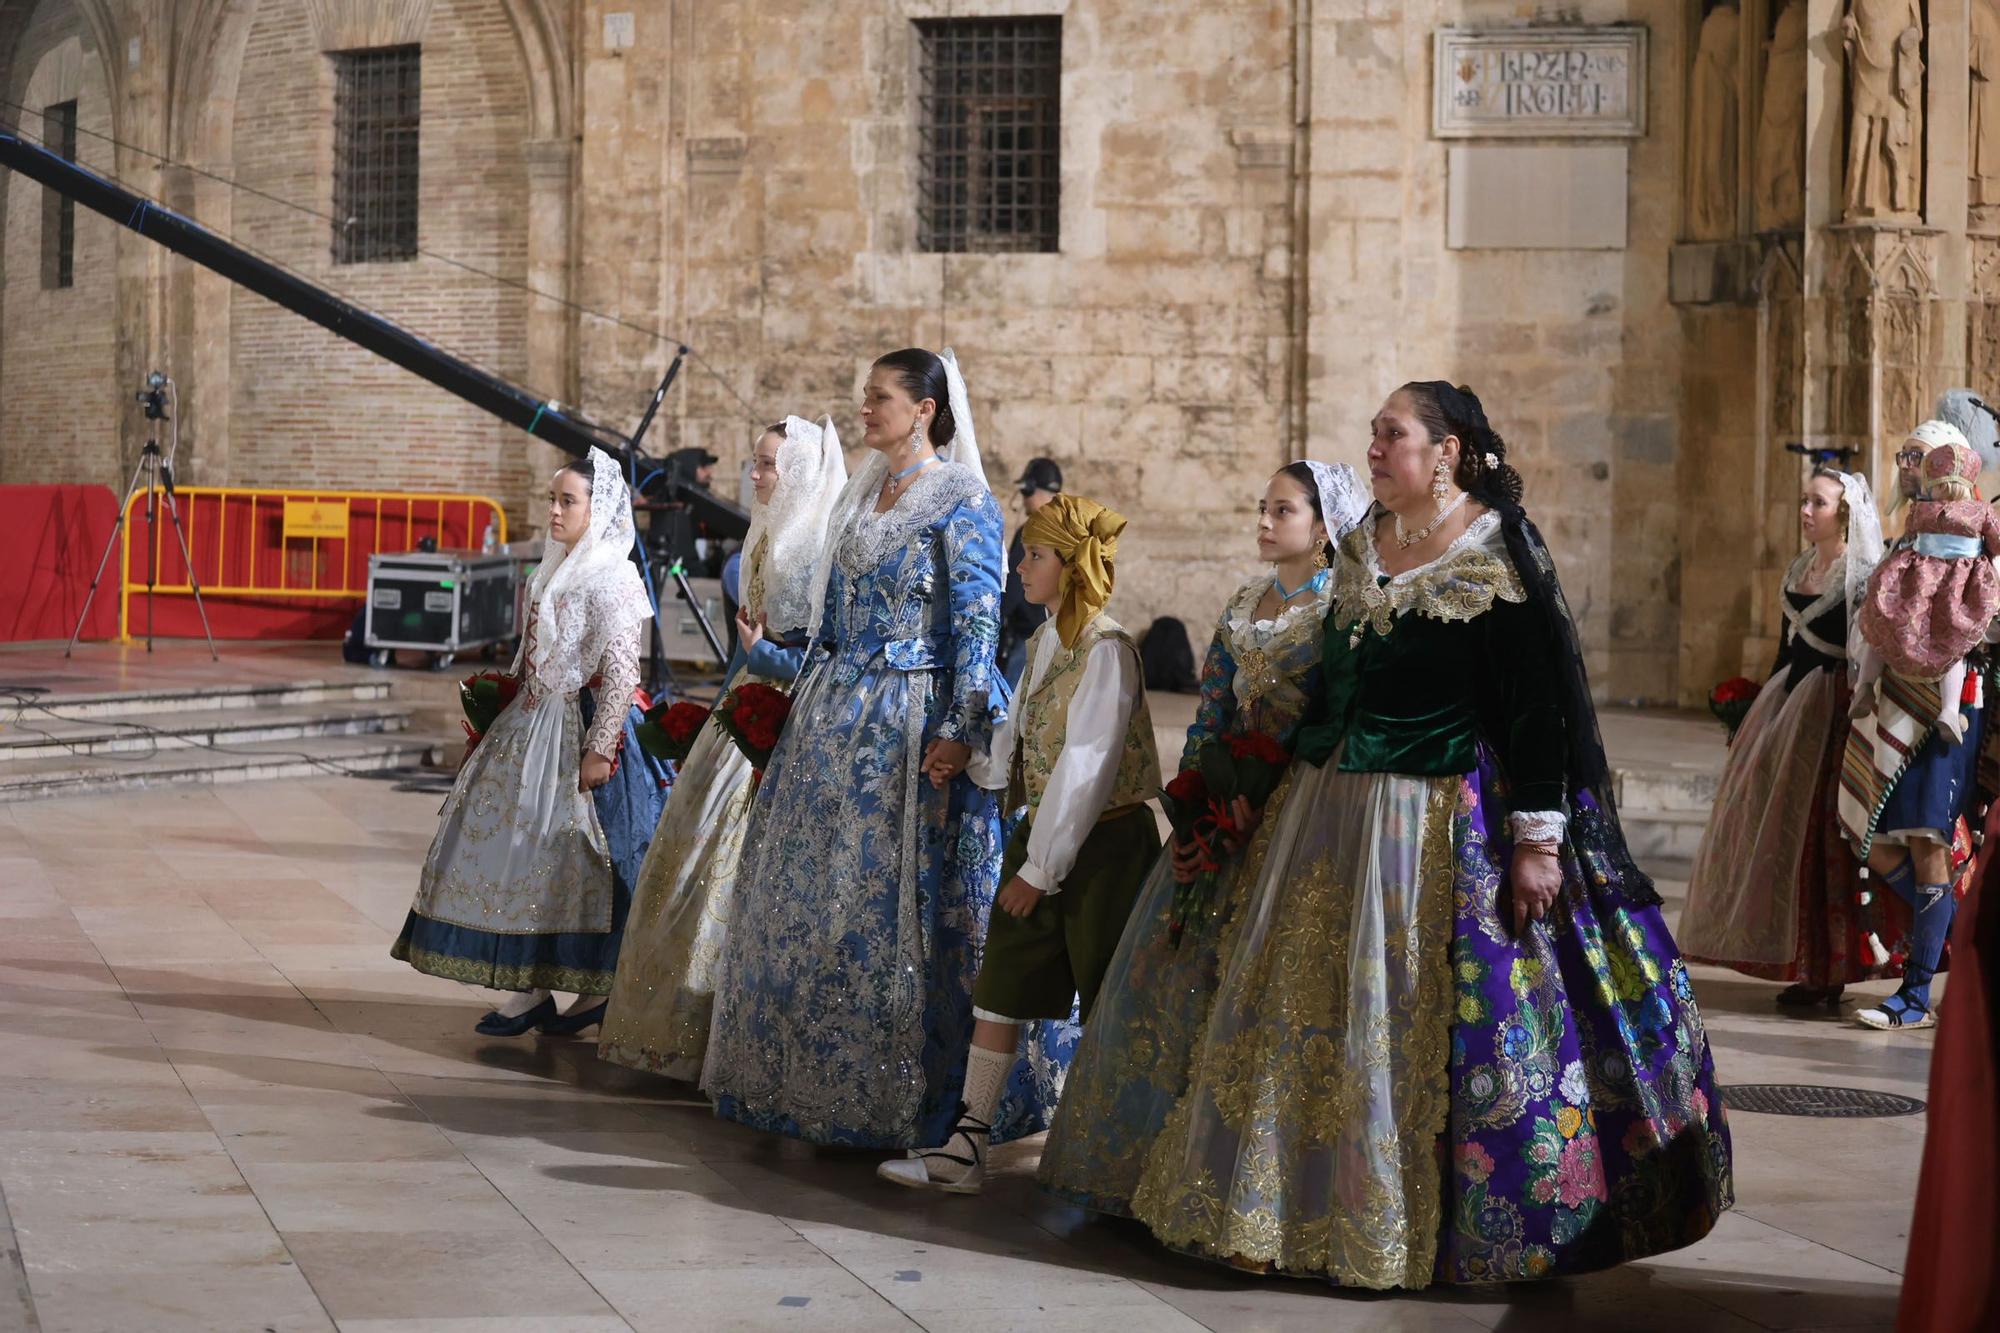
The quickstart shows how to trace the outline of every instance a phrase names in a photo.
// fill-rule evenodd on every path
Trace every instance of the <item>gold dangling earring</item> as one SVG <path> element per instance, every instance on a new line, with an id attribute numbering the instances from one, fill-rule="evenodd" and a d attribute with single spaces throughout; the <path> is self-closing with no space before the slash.
<path id="1" fill-rule="evenodd" d="M 1450 471 L 1447 460 L 1441 456 L 1435 468 L 1431 492 L 1433 498 L 1439 506 L 1443 505 L 1449 494 L 1449 481 Z"/>
<path id="2" fill-rule="evenodd" d="M 1330 560 L 1327 553 L 1328 549 L 1327 543 L 1323 542 L 1318 545 L 1314 555 L 1314 566 L 1318 569 L 1324 570 L 1330 566 Z"/>

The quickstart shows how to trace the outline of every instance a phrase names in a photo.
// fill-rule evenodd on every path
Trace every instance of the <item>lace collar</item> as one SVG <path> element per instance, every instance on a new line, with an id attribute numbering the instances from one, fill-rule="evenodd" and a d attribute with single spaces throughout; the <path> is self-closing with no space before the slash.
<path id="1" fill-rule="evenodd" d="M 1496 599 L 1517 603 L 1526 601 L 1526 592 L 1506 550 L 1499 514 L 1491 510 L 1476 517 L 1462 534 L 1434 559 L 1395 575 L 1384 575 L 1374 540 L 1375 521 L 1383 512 L 1380 506 L 1342 542 L 1334 580 L 1333 623 L 1351 630 L 1350 646 L 1358 645 L 1367 629 L 1387 637 L 1397 618 L 1412 612 L 1439 621 L 1470 621 L 1490 609 Z"/>
<path id="2" fill-rule="evenodd" d="M 1491 509 L 1473 519 L 1464 532 L 1433 559 L 1406 571 L 1386 577 L 1391 585 L 1416 579 L 1450 561 L 1468 547 L 1482 546 L 1506 561 L 1504 544 L 1500 536 L 1500 515 Z M 1372 510 L 1349 538 L 1360 537 L 1358 545 L 1370 576 L 1378 581 L 1385 577 L 1374 538 L 1377 520 L 1388 512 L 1378 504 Z"/>
<path id="3" fill-rule="evenodd" d="M 926 530 L 968 500 L 988 493 L 983 477 L 960 463 L 944 462 L 920 475 L 887 511 L 876 513 L 872 500 L 863 505 L 846 531 L 839 536 L 838 559 L 845 573 L 856 578 L 878 567 L 892 551 L 907 546 L 915 535 Z"/>
<path id="4" fill-rule="evenodd" d="M 1254 611 L 1272 586 L 1271 577 L 1264 575 L 1248 581 L 1232 597 L 1228 606 L 1227 625 L 1233 635 L 1242 636 L 1259 635 L 1274 636 L 1302 617 L 1317 621 L 1323 618 L 1331 596 L 1332 579 L 1323 580 L 1311 597 L 1285 603 L 1275 615 L 1258 619 Z"/>

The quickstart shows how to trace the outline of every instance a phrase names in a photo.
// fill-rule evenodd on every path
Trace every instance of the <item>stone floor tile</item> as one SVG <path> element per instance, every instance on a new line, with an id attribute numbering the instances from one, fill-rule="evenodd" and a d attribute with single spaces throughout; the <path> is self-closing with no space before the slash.
<path id="1" fill-rule="evenodd" d="M 865 1284 L 829 1260 L 818 1266 L 762 1269 L 751 1267 L 714 1270 L 585 1270 L 590 1282 L 634 1328 L 644 1333 L 764 1333 L 768 1330 L 799 1329 L 819 1333 L 868 1333 L 921 1327 Z"/>
<path id="2" fill-rule="evenodd" d="M 539 1317 L 610 1314 L 606 1301 L 544 1240 L 530 1232 L 518 1234 L 488 1231 L 290 1231 L 284 1240 L 328 1312 L 337 1320 L 485 1316 Z"/>
<path id="3" fill-rule="evenodd" d="M 531 1232 L 520 1211 L 473 1165 L 457 1157 L 386 1162 L 244 1162 L 240 1171 L 278 1232 L 393 1231 L 424 1229 L 460 1232 Z"/>
<path id="4" fill-rule="evenodd" d="M 41 1274 L 31 1280 L 41 1333 L 262 1333 L 331 1333 L 335 1326 L 311 1288 L 294 1265 L 281 1263 L 240 1270 L 209 1265 L 162 1272 L 124 1269 L 87 1273 Z"/>

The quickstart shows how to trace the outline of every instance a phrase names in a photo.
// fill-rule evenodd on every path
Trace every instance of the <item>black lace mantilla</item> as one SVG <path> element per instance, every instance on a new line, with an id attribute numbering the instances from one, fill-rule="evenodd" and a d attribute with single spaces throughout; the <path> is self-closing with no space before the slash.
<path id="1" fill-rule="evenodd" d="M 1538 530 L 1518 502 L 1502 496 L 1476 496 L 1501 515 L 1503 539 L 1527 593 L 1527 603 L 1545 618 L 1555 647 L 1566 740 L 1570 814 L 1567 837 L 1587 872 L 1602 886 L 1614 887 L 1639 905 L 1660 905 L 1657 889 L 1631 856 L 1616 809 L 1611 771 L 1603 745 L 1579 637 L 1550 553 Z"/>

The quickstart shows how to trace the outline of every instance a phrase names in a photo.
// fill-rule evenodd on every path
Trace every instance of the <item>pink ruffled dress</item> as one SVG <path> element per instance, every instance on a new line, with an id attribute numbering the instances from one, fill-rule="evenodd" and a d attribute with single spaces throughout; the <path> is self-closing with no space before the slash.
<path id="1" fill-rule="evenodd" d="M 1891 671 L 1915 680 L 1938 680 L 1977 645 L 2000 609 L 2000 575 L 1991 558 L 2000 555 L 2000 514 L 1981 500 L 1921 501 L 1913 505 L 1905 542 L 1884 559 L 1871 579 L 1860 613 L 1861 633 Z"/>

